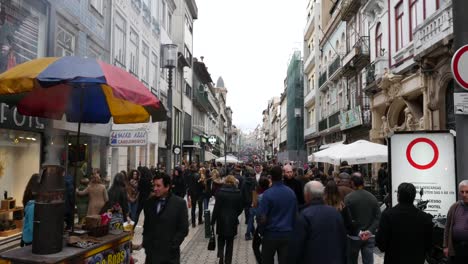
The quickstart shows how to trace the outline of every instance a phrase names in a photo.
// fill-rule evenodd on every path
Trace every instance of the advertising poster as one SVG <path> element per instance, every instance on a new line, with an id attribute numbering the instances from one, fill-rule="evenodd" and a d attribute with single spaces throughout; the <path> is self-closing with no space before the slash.
<path id="1" fill-rule="evenodd" d="M 422 187 L 424 192 L 422 200 L 429 200 L 426 212 L 436 217 L 445 217 L 450 207 L 456 200 L 457 191 L 456 186 L 455 161 L 454 136 L 448 133 L 402 133 L 395 134 L 391 137 L 390 150 L 391 181 L 392 201 L 393 206 L 397 204 L 397 188 L 401 183 L 406 182 L 414 184 L 417 192 L 416 198 L 416 202 L 419 201 L 419 193 Z"/>

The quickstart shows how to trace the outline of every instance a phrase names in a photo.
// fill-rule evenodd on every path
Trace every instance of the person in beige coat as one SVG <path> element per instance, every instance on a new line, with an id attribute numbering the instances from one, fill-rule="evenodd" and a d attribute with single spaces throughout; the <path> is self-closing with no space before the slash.
<path id="1" fill-rule="evenodd" d="M 87 188 L 81 191 L 76 190 L 77 195 L 82 196 L 88 195 L 89 199 L 88 209 L 87 211 L 87 215 L 99 215 L 101 210 L 105 204 L 108 200 L 108 195 L 107 191 L 105 187 L 101 182 L 100 178 L 98 174 L 93 174 L 90 182 Z"/>

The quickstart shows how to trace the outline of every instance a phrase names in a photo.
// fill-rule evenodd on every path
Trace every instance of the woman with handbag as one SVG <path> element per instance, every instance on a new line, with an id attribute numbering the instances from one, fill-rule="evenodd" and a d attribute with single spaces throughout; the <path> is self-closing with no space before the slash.
<path id="1" fill-rule="evenodd" d="M 212 226 L 216 224 L 216 233 L 218 236 L 218 255 L 220 264 L 232 264 L 233 246 L 234 237 L 237 235 L 237 228 L 239 223 L 238 218 L 243 210 L 243 203 L 240 191 L 236 186 L 237 182 L 236 178 L 230 174 L 225 180 L 223 187 L 221 187 L 216 195 L 216 200 L 213 212 L 211 224 Z"/>

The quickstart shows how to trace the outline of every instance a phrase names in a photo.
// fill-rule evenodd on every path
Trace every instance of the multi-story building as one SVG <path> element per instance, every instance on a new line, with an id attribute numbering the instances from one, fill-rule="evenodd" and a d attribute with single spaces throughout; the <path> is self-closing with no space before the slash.
<path id="1" fill-rule="evenodd" d="M 366 2 L 364 9 L 369 26 L 371 48 L 370 52 L 372 64 L 367 68 L 365 91 L 371 96 L 372 126 L 370 137 L 375 142 L 386 143 L 386 138 L 394 131 L 432 130 L 455 129 L 455 121 L 453 99 L 454 83 L 450 67 L 453 33 L 452 0 L 441 1 L 417 0 L 410 1 L 380 0 Z"/>
<path id="2" fill-rule="evenodd" d="M 198 61 L 198 59 L 194 58 L 193 67 L 193 81 L 194 89 L 192 90 L 193 110 L 192 109 L 193 115 L 193 135 L 192 140 L 197 147 L 194 152 L 194 161 L 198 162 L 207 161 L 217 157 L 212 154 L 213 144 L 208 141 L 209 137 L 213 135 L 213 131 L 211 129 L 213 126 L 212 121 L 213 117 L 217 117 L 218 113 L 215 98 L 214 85 L 209 72 L 203 61 Z"/>
<path id="3" fill-rule="evenodd" d="M 264 140 L 266 160 L 270 160 L 270 159 L 274 158 L 278 151 L 279 141 L 279 130 L 277 125 L 279 124 L 279 115 L 280 97 L 272 97 L 268 102 L 267 108 L 263 112 L 263 117 L 262 122 L 263 120 L 262 128 L 264 136 Z"/>
<path id="4" fill-rule="evenodd" d="M 173 138 L 173 145 L 182 146 L 182 151 L 181 155 L 175 155 L 173 160 L 175 164 L 181 163 L 183 160 L 188 161 L 189 157 L 189 153 L 193 150 L 192 145 L 192 115 L 193 59 L 193 28 L 194 20 L 198 18 L 198 9 L 195 0 L 175 0 L 176 9 L 173 14 L 168 15 L 166 19 L 167 26 L 166 29 L 168 33 L 172 38 L 173 43 L 178 45 L 178 59 L 173 80 L 174 86 L 172 97 L 173 109 L 172 122 Z"/>
<path id="5" fill-rule="evenodd" d="M 316 96 L 319 76 L 319 59 L 320 51 L 319 46 L 320 26 L 319 28 L 321 1 L 309 0 L 306 11 L 307 11 L 307 19 L 306 26 L 304 30 L 304 58 L 303 56 L 304 64 L 304 137 L 307 153 L 309 155 L 317 150 L 319 141 L 317 116 L 319 111 L 316 109 L 318 97 Z"/>
<path id="6" fill-rule="evenodd" d="M 108 1 L 112 8 L 112 23 L 110 32 L 112 32 L 111 63 L 128 71 L 144 84 L 156 95 L 160 95 L 159 86 L 159 77 L 160 31 L 159 24 L 161 13 L 159 13 L 161 2 L 157 0 L 153 1 L 146 0 L 144 1 Z M 134 169 L 140 166 L 156 166 L 158 162 L 158 146 L 159 142 L 158 125 L 155 123 L 146 123 L 142 124 L 131 124 L 119 125 L 113 124 L 112 130 L 138 130 L 147 133 L 147 144 L 139 146 L 113 146 L 111 155 L 112 165 L 111 171 L 114 174 L 122 170 Z M 100 1 L 90 1 L 99 3 Z"/>

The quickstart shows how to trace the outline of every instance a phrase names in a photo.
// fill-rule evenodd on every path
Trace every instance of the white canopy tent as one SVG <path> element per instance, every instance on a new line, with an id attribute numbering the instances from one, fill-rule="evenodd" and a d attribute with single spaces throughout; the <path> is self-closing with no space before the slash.
<path id="1" fill-rule="evenodd" d="M 342 148 L 346 145 L 340 142 L 335 144 L 334 144 L 323 150 L 314 153 L 308 156 L 308 161 L 311 162 L 317 162 L 332 163 L 330 158 L 332 154 L 337 153 L 339 153 L 341 148 Z"/>
<path id="2" fill-rule="evenodd" d="M 341 161 L 347 161 L 349 165 L 359 164 L 378 163 L 388 162 L 388 150 L 387 146 L 371 142 L 364 140 L 359 140 L 350 144 L 344 145 L 341 147 L 339 151 L 335 151 L 327 155 L 327 159 L 331 162 L 328 162 L 335 165 L 340 165 Z"/>
<path id="3" fill-rule="evenodd" d="M 235 156 L 231 155 L 228 154 L 226 157 L 220 157 L 216 159 L 216 162 L 219 162 L 224 164 L 225 160 L 226 160 L 227 163 L 242 163 L 242 161 L 238 160 Z"/>

